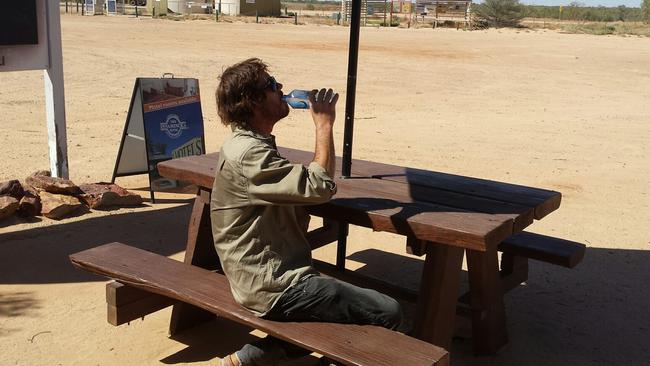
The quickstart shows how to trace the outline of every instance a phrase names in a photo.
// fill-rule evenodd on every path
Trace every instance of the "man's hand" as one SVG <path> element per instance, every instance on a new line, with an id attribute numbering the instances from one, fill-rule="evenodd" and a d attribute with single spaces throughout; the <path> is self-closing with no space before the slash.
<path id="1" fill-rule="evenodd" d="M 335 121 L 336 111 L 335 107 L 338 100 L 339 94 L 334 93 L 332 89 L 320 89 L 320 91 L 316 90 L 312 90 L 310 97 L 310 108 L 312 116 L 316 129 L 316 143 L 314 161 L 324 168 L 329 176 L 333 178 L 335 171 L 335 155 L 333 137 L 333 125 Z"/>
<path id="2" fill-rule="evenodd" d="M 331 127 L 334 123 L 336 115 L 336 111 L 335 107 L 339 97 L 338 93 L 334 94 L 332 89 L 325 90 L 324 88 L 319 91 L 314 89 L 310 94 L 310 109 L 312 117 L 317 129 L 320 127 Z"/>

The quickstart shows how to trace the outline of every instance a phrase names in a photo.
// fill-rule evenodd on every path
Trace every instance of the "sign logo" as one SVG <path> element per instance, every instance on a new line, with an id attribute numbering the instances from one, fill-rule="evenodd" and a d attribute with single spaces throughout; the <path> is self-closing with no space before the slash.
<path id="1" fill-rule="evenodd" d="M 170 138 L 175 139 L 182 135 L 182 131 L 188 129 L 187 122 L 181 121 L 179 116 L 175 114 L 171 114 L 167 116 L 166 121 L 161 123 L 160 126 L 161 131 L 164 131 Z"/>

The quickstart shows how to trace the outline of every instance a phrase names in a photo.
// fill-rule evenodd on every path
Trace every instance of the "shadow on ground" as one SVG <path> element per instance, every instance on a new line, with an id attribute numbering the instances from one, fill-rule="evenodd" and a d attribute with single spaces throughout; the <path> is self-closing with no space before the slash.
<path id="1" fill-rule="evenodd" d="M 250 333 L 252 329 L 222 318 L 215 318 L 214 320 L 181 333 L 171 338 L 188 346 L 177 353 L 167 356 L 159 361 L 165 364 L 183 364 L 192 362 L 207 361 L 217 358 L 222 358 L 240 349 L 244 344 L 252 342 L 260 338 Z M 299 359 L 291 363 L 292 366 L 311 366 L 315 365 L 317 361 L 316 357 L 310 355 Z"/>
<path id="2" fill-rule="evenodd" d="M 524 354 L 527 360 L 539 360 L 538 365 L 558 364 L 563 365 L 643 365 L 650 359 L 650 349 L 647 345 L 647 338 L 650 333 L 650 293 L 647 289 L 650 278 L 650 251 L 597 248 L 587 248 L 584 260 L 574 270 L 530 260 L 529 281 L 505 296 L 509 342 L 496 356 L 482 357 L 473 356 L 471 339 L 454 339 L 451 351 L 453 365 L 519 365 Z M 357 272 L 383 279 L 393 279 L 397 284 L 417 289 L 423 261 L 418 259 L 369 249 L 352 254 L 347 258 L 364 264 Z"/>
<path id="3" fill-rule="evenodd" d="M 529 281 L 505 296 L 510 341 L 497 355 L 489 357 L 473 357 L 471 339 L 455 339 L 451 350 L 453 365 L 519 365 L 523 356 L 528 360 L 539 360 L 539 365 L 555 364 L 568 365 L 641 365 L 650 360 L 650 350 L 646 345 L 650 327 L 650 293 L 647 289 L 650 276 L 650 251 L 597 248 L 588 248 L 583 263 L 571 270 L 531 260 Z M 0 284 L 37 284 L 100 281 L 104 279 L 73 268 L 68 259 L 69 254 L 108 242 L 117 241 L 165 255 L 171 255 L 184 250 L 191 204 L 159 210 L 114 214 L 0 235 Z M 177 364 L 221 357 L 238 349 L 241 345 L 254 339 L 247 329 L 223 320 L 216 320 L 180 334 L 174 338 L 188 347 L 161 360 L 165 364 Z M 368 249 L 349 255 L 350 259 L 363 264 L 359 272 L 385 279 L 410 288 L 417 288 L 422 264 L 420 259 Z M 37 305 L 27 292 L 2 293 L 0 300 L 0 317 L 16 316 Z M 307 358 L 298 364 L 310 364 L 315 360 Z"/>
<path id="4" fill-rule="evenodd" d="M 0 317 L 14 317 L 21 316 L 30 311 L 40 307 L 37 300 L 34 299 L 31 292 L 5 292 L 0 294 Z"/>
<path id="5" fill-rule="evenodd" d="M 160 254 L 168 256 L 185 250 L 187 230 L 191 209 L 190 200 L 187 205 L 161 209 L 119 214 L 110 213 L 104 216 L 90 218 L 83 220 L 20 231 L 0 234 L 0 284 L 35 284 L 95 281 L 104 281 L 105 279 L 74 268 L 68 258 L 70 254 L 106 243 L 117 241 Z"/>

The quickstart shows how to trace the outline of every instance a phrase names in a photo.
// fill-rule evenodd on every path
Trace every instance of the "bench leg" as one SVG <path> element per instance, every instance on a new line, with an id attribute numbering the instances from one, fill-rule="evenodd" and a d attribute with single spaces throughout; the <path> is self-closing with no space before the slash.
<path id="1" fill-rule="evenodd" d="M 428 242 L 426 248 L 426 255 L 418 299 L 416 319 L 413 335 L 420 339 L 449 350 L 453 336 L 457 301 L 459 292 L 463 253 L 463 249 L 455 247 Z"/>
<path id="2" fill-rule="evenodd" d="M 467 257 L 470 291 L 470 298 L 472 318 L 472 330 L 475 355 L 488 355 L 496 353 L 500 347 L 507 343 L 507 335 L 505 313 L 497 253 L 496 248 L 489 248 L 486 252 L 466 250 Z"/>
<path id="3" fill-rule="evenodd" d="M 143 318 L 147 315 L 177 303 L 173 299 L 129 286 L 116 281 L 112 281 L 106 285 L 107 319 L 108 323 L 112 325 L 117 326 L 127 323 L 136 319 Z"/>
<path id="4" fill-rule="evenodd" d="M 195 200 L 190 219 L 187 244 L 184 262 L 193 265 L 212 270 L 216 270 L 220 269 L 220 263 L 214 247 L 211 226 L 209 205 L 210 207 L 210 191 L 204 189 L 200 189 Z M 185 303 L 179 303 L 173 306 L 169 332 L 170 336 L 210 320 L 214 318 L 214 314 Z"/>
<path id="5" fill-rule="evenodd" d="M 347 245 L 347 241 L 348 231 L 349 227 L 347 223 L 339 223 L 338 228 L 338 240 L 337 245 L 336 264 L 336 268 L 340 271 L 345 271 L 345 264 Z"/>
<path id="6" fill-rule="evenodd" d="M 528 258 L 508 253 L 502 253 L 501 262 L 502 291 L 505 293 L 517 287 L 522 283 L 528 281 Z"/>

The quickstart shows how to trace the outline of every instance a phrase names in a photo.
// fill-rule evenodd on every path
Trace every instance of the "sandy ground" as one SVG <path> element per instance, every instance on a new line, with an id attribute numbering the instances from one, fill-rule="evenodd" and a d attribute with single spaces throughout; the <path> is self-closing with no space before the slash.
<path id="1" fill-rule="evenodd" d="M 477 358 L 471 354 L 471 340 L 455 340 L 451 350 L 454 365 L 647 365 L 650 359 L 649 338 L 650 220 L 650 125 L 650 38 L 573 35 L 542 31 L 495 30 L 468 32 L 445 29 L 363 29 L 361 34 L 354 157 L 554 189 L 564 193 L 561 209 L 532 226 L 530 230 L 586 243 L 590 247 L 582 264 L 573 270 L 533 262 L 528 283 L 506 295 L 510 342 L 497 356 Z M 56 222 L 47 219 L 24 222 L 11 220 L 0 223 L 0 365 L 108 365 L 213 364 L 252 337 L 245 328 L 214 322 L 171 339 L 166 337 L 169 309 L 117 328 L 105 323 L 104 280 L 71 268 L 66 255 L 115 239 L 176 258 L 182 257 L 191 196 L 168 195 L 157 204 L 135 209 L 96 212 Z M 219 124 L 213 96 L 218 76 L 225 66 L 254 55 L 267 61 L 285 89 L 331 86 L 343 94 L 338 107 L 337 148 L 341 152 L 347 63 L 348 27 L 223 23 L 66 15 L 62 17 L 70 171 L 75 183 L 110 180 L 135 77 L 157 77 L 166 72 L 200 79 L 208 152 L 216 151 L 228 131 Z M 0 73 L 0 107 L 2 118 L 0 180 L 24 177 L 33 171 L 48 167 L 42 72 Z M 348 266 L 370 274 L 391 277 L 405 286 L 416 286 L 422 261 L 405 255 L 403 240 L 393 236 L 354 228 L 351 233 Z M 280 145 L 311 150 L 314 138 L 307 112 L 296 111 L 274 130 Z M 133 190 L 147 185 L 146 176 L 118 179 L 122 185 Z M 315 255 L 333 260 L 333 248 L 327 246 Z"/>

